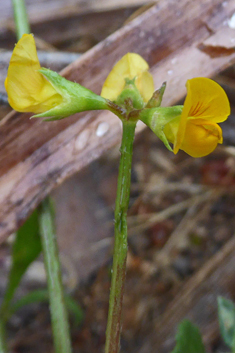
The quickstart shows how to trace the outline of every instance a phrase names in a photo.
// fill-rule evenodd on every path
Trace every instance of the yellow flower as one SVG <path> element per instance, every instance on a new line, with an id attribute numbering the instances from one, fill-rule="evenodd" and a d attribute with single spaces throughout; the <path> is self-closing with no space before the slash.
<path id="1" fill-rule="evenodd" d="M 35 42 L 32 34 L 24 34 L 15 47 L 9 65 L 7 77 L 5 81 L 5 86 L 8 96 L 9 103 L 12 108 L 20 112 L 27 112 L 42 113 L 47 111 L 60 104 L 63 100 L 62 96 L 61 96 L 47 79 L 38 71 L 41 67 L 37 55 Z"/>
<path id="2" fill-rule="evenodd" d="M 102 89 L 101 96 L 112 101 L 116 100 L 123 90 L 125 85 L 125 79 L 135 79 L 135 84 L 141 95 L 144 102 L 148 102 L 152 95 L 154 91 L 154 84 L 152 76 L 148 71 L 149 67 L 146 61 L 139 55 L 135 53 L 127 53 L 117 62 L 109 74 L 105 81 Z"/>
<path id="3" fill-rule="evenodd" d="M 187 94 L 181 115 L 165 125 L 164 132 L 167 140 L 174 144 L 173 152 L 176 153 L 181 149 L 193 157 L 200 157 L 208 155 L 210 153 L 216 148 L 217 144 L 223 142 L 222 131 L 218 123 L 225 121 L 230 113 L 230 105 L 226 94 L 222 88 L 217 83 L 210 79 L 201 77 L 188 80 L 186 84 L 187 90 Z"/>

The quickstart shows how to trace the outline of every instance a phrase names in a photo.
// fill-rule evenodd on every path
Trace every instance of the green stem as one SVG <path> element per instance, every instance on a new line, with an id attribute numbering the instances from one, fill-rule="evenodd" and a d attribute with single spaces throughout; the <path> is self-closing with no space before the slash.
<path id="1" fill-rule="evenodd" d="M 27 12 L 24 0 L 12 0 L 12 4 L 14 11 L 14 17 L 16 28 L 17 39 L 19 40 L 22 36 L 23 34 L 27 34 L 30 33 L 30 27 L 28 19 Z"/>
<path id="2" fill-rule="evenodd" d="M 55 235 L 54 226 L 50 203 L 48 199 L 45 199 L 42 203 L 39 209 L 40 213 L 39 221 L 44 259 L 45 269 L 46 269 L 48 286 L 50 307 L 55 349 L 55 353 L 72 353 L 69 330 L 69 326 L 66 308 L 65 307 L 64 296 L 62 283 L 59 257 L 56 239 Z"/>
<path id="3" fill-rule="evenodd" d="M 119 169 L 115 215 L 115 237 L 114 250 L 112 274 L 109 307 L 108 320 L 106 334 L 106 338 L 105 353 L 118 353 L 120 344 L 121 322 L 122 305 L 126 270 L 126 261 L 128 245 L 127 244 L 127 213 L 129 202 L 131 175 L 132 152 L 136 122 L 131 122 L 123 121 L 123 133 L 121 149 L 120 148 L 121 155 Z"/>
<path id="4" fill-rule="evenodd" d="M 7 348 L 5 334 L 5 323 L 1 318 L 0 323 L 0 353 L 5 353 L 7 352 Z"/>

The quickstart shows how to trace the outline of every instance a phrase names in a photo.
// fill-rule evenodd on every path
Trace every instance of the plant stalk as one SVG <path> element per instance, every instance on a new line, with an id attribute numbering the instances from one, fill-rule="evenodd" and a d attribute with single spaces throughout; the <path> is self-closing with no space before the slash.
<path id="1" fill-rule="evenodd" d="M 14 12 L 14 17 L 16 29 L 17 40 L 19 40 L 22 36 L 24 34 L 29 34 L 30 32 L 30 28 L 25 2 L 24 0 L 12 0 L 12 4 Z"/>
<path id="2" fill-rule="evenodd" d="M 7 348 L 5 334 L 5 323 L 1 318 L 0 320 L 0 353 L 5 353 L 7 352 Z"/>
<path id="3" fill-rule="evenodd" d="M 119 169 L 117 192 L 115 212 L 115 236 L 114 249 L 112 273 L 108 319 L 106 333 L 105 353 L 118 353 L 120 346 L 121 322 L 122 307 L 126 269 L 126 260 L 128 247 L 127 240 L 127 212 L 129 203 L 131 176 L 131 169 L 133 145 L 136 122 L 123 121 L 123 131 L 122 142 L 120 151 L 121 153 Z"/>
<path id="4" fill-rule="evenodd" d="M 49 199 L 48 198 L 44 200 L 39 208 L 39 221 L 43 252 L 45 268 L 46 269 L 48 286 L 50 307 L 51 314 L 52 328 L 54 339 L 55 353 L 72 353 L 67 313 L 65 305 L 61 274 L 60 264 L 58 250 L 56 241 L 52 211 Z"/>

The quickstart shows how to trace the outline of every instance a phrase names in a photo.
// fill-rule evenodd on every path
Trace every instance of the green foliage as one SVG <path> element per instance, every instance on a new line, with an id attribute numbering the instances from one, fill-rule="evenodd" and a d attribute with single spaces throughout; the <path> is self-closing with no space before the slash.
<path id="1" fill-rule="evenodd" d="M 9 306 L 14 296 L 16 290 L 22 278 L 30 264 L 37 258 L 41 251 L 41 243 L 39 233 L 38 213 L 36 209 L 29 218 L 17 232 L 15 241 L 12 248 L 12 263 L 11 268 L 9 274 L 8 283 L 4 298 L 1 309 L 2 314 L 5 318 L 8 314 Z"/>
<path id="2" fill-rule="evenodd" d="M 73 317 L 75 326 L 79 326 L 83 320 L 84 316 L 83 310 L 82 309 L 72 297 L 68 295 L 65 295 L 65 303 L 67 307 L 68 310 Z"/>
<path id="3" fill-rule="evenodd" d="M 42 302 L 48 303 L 49 299 L 49 294 L 47 289 L 43 290 L 38 290 L 32 291 L 15 302 L 13 304 L 11 307 L 11 314 L 12 314 L 16 311 L 22 308 L 23 306 L 35 303 L 44 303 Z M 65 295 L 65 303 L 70 313 L 73 317 L 74 321 L 74 323 L 76 326 L 80 325 L 83 319 L 83 312 L 81 308 L 71 296 L 67 295 Z"/>
<path id="4" fill-rule="evenodd" d="M 179 326 L 178 329 L 176 337 L 176 342 L 177 340 L 176 346 L 173 351 L 172 353 L 205 353 L 205 349 L 202 340 L 201 335 L 198 328 L 194 325 L 188 320 L 183 320 Z"/>
<path id="5" fill-rule="evenodd" d="M 231 348 L 234 353 L 235 351 L 235 307 L 234 303 L 230 300 L 227 299 L 220 296 L 219 298 L 218 296 L 218 311 L 220 330 L 223 339 L 226 344 Z"/>

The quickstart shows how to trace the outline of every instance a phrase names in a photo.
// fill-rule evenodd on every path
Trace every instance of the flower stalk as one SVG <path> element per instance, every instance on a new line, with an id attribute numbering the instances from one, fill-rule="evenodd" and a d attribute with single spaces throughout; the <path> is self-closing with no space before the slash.
<path id="1" fill-rule="evenodd" d="M 30 26 L 29 24 L 27 12 L 24 0 L 12 0 L 12 4 L 14 12 L 14 18 L 15 22 L 17 39 L 19 40 L 22 36 L 23 34 L 30 33 Z"/>
<path id="2" fill-rule="evenodd" d="M 51 316 L 55 350 L 56 353 L 72 353 L 67 312 L 65 306 L 60 264 L 58 251 L 51 207 L 49 199 L 48 198 L 44 200 L 39 208 L 40 215 L 39 220 L 43 252 L 45 268 L 46 269 L 49 297 Z"/>
<path id="3" fill-rule="evenodd" d="M 6 341 L 5 334 L 5 324 L 4 320 L 0 319 L 0 353 L 6 353 L 7 351 Z"/>
<path id="4" fill-rule="evenodd" d="M 121 326 L 121 318 L 124 287 L 126 272 L 126 262 L 128 246 L 127 241 L 127 212 L 129 203 L 131 176 L 131 169 L 133 145 L 136 122 L 123 121 L 123 131 L 122 142 L 120 150 L 121 154 L 120 160 L 118 180 L 115 213 L 115 234 L 114 249 L 112 273 L 109 307 L 108 320 L 106 334 L 106 338 L 105 353 L 119 353 Z"/>

